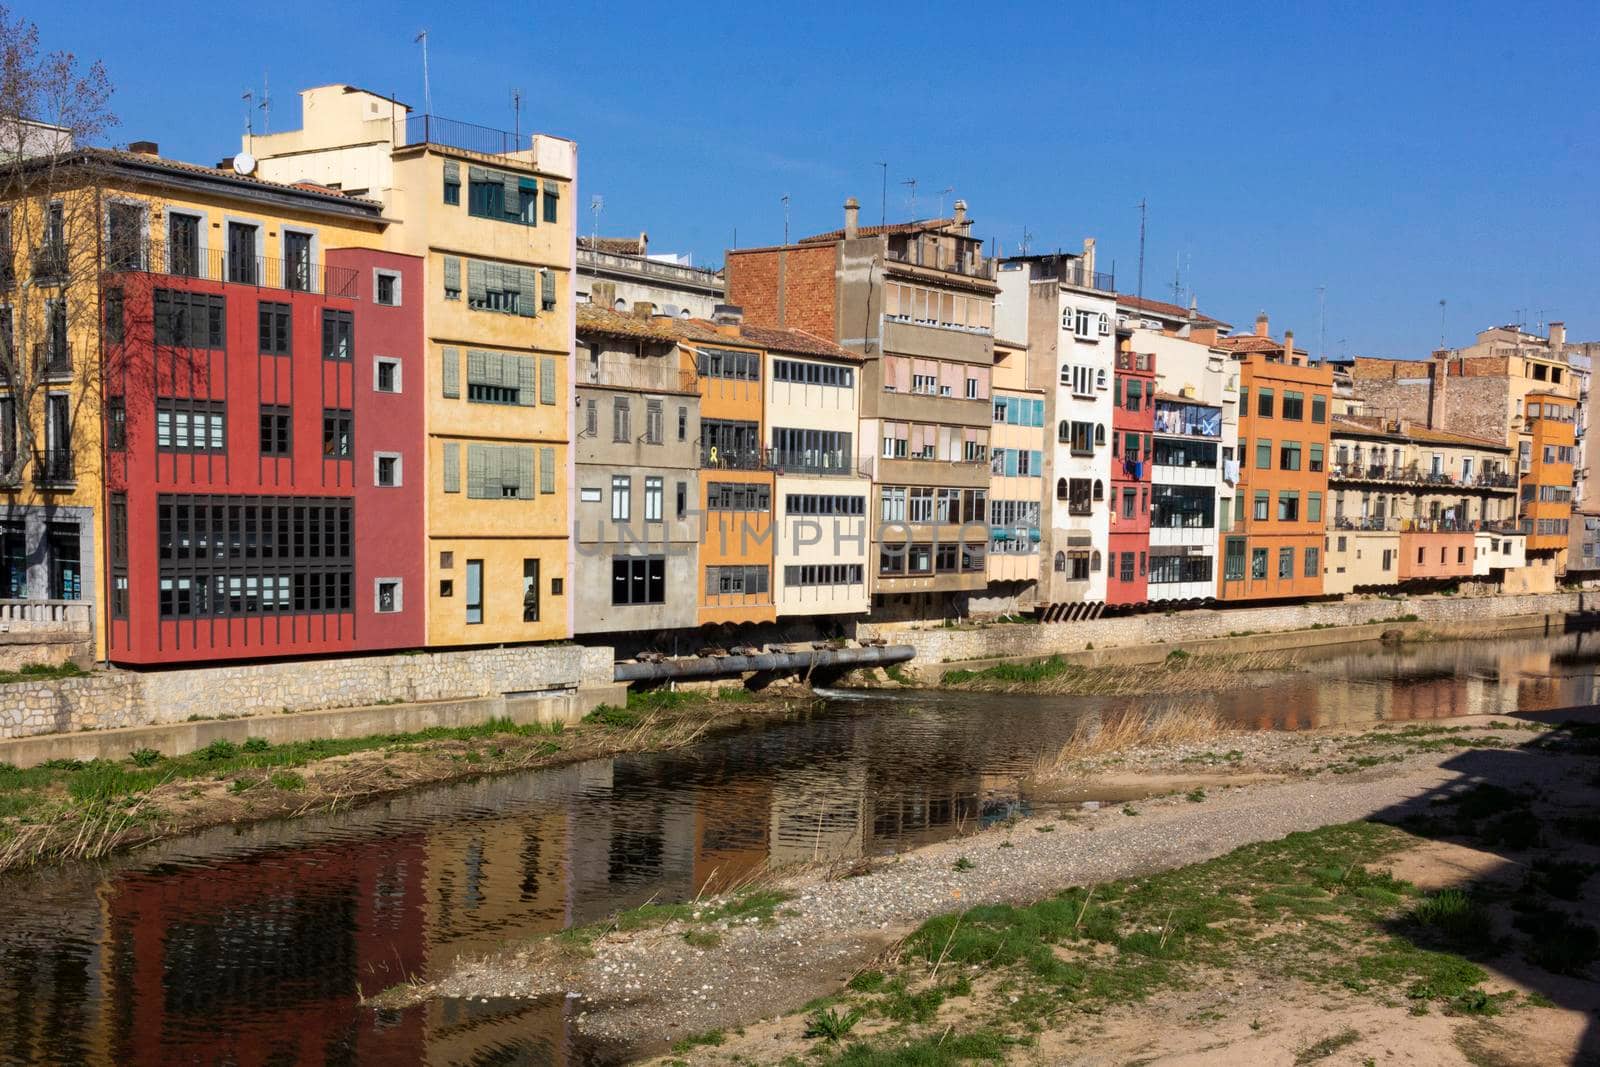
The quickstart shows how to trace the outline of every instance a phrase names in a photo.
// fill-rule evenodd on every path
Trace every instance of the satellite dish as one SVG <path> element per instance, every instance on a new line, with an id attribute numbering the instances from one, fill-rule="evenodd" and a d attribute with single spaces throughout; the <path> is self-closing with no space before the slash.
<path id="1" fill-rule="evenodd" d="M 234 171 L 241 175 L 252 175 L 256 168 L 257 162 L 252 153 L 242 152 L 234 157 L 233 164 Z"/>

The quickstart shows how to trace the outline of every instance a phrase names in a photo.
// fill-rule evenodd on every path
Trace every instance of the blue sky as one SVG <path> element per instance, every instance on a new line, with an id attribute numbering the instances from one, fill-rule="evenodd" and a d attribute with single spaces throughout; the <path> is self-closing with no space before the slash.
<path id="1" fill-rule="evenodd" d="M 1450 345 L 1495 322 L 1565 319 L 1573 339 L 1599 339 L 1600 107 L 1592 70 L 1600 4 L 1236 5 L 1210 12 L 1195 4 L 909 5 L 512 5 L 466 0 L 449 5 L 262 5 L 58 0 L 23 12 L 38 21 L 47 44 L 105 60 L 117 88 L 118 140 L 157 139 L 166 155 L 209 163 L 238 150 L 244 91 L 270 79 L 274 130 L 299 125 L 298 88 L 338 81 L 392 93 L 422 109 L 418 28 L 430 29 L 433 109 L 444 116 L 510 129 L 512 87 L 524 90 L 524 124 L 580 142 L 580 207 L 603 195 L 602 233 L 650 232 L 653 250 L 693 252 L 698 263 L 720 263 L 725 247 L 781 241 L 787 193 L 792 236 L 839 227 L 846 195 L 862 200 L 864 222 L 879 218 L 882 161 L 888 161 L 890 219 L 912 215 L 907 179 L 917 179 L 917 215 L 935 214 L 944 188 L 967 200 L 979 234 L 1014 252 L 1027 231 L 1034 249 L 1077 248 L 1091 234 L 1123 291 L 1136 290 L 1140 198 L 1150 203 L 1144 292 L 1168 299 L 1177 265 L 1206 310 L 1245 329 L 1262 308 L 1314 353 L 1319 349 L 1318 286 L 1326 286 L 1326 352 L 1418 357 L 1439 343 L 1441 297 Z M 244 65 L 223 59 L 239 53 L 268 58 Z"/>

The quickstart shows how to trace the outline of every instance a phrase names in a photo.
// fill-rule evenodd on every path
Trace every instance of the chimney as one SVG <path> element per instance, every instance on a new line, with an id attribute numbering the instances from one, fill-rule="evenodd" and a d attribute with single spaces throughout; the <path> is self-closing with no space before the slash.
<path id="1" fill-rule="evenodd" d="M 1294 338 L 1294 331 L 1286 329 L 1284 334 L 1283 349 L 1284 362 L 1288 363 L 1295 363 Z"/>
<path id="2" fill-rule="evenodd" d="M 957 199 L 954 203 L 953 221 L 955 229 L 965 236 L 970 233 L 972 223 L 968 216 L 968 207 L 965 199 Z"/>
<path id="3" fill-rule="evenodd" d="M 128 147 L 128 151 L 134 154 L 152 156 L 159 156 L 159 147 L 157 142 L 145 140 L 130 142 Z"/>
<path id="4" fill-rule="evenodd" d="M 648 236 L 647 232 L 640 232 L 638 240 L 638 255 L 642 258 L 648 256 Z"/>
<path id="5" fill-rule="evenodd" d="M 632 312 L 634 316 L 639 318 L 648 319 L 654 314 L 655 306 L 653 302 L 647 301 L 635 301 L 632 306 Z"/>
<path id="6" fill-rule="evenodd" d="M 859 226 L 859 213 L 860 209 L 858 200 L 854 196 L 847 198 L 844 205 L 845 215 L 844 237 L 848 240 L 854 239 L 858 236 Z"/>
<path id="7" fill-rule="evenodd" d="M 1081 266 L 1085 274 L 1092 276 L 1095 271 L 1095 256 L 1096 240 L 1091 237 L 1084 238 Z"/>
<path id="8" fill-rule="evenodd" d="M 1553 354 L 1560 354 L 1566 339 L 1564 322 L 1550 322 L 1549 327 L 1549 347 Z"/>
<path id="9" fill-rule="evenodd" d="M 616 282 L 595 280 L 590 287 L 590 303 L 608 310 L 614 310 L 616 299 Z"/>
<path id="10" fill-rule="evenodd" d="M 737 326 L 742 325 L 744 318 L 742 306 L 731 304 L 718 304 L 713 307 L 712 322 L 718 325 L 728 325 Z"/>
<path id="11" fill-rule="evenodd" d="M 1270 336 L 1269 325 L 1269 319 L 1266 312 L 1262 311 L 1258 315 L 1255 321 L 1255 325 L 1254 336 L 1266 338 Z"/>

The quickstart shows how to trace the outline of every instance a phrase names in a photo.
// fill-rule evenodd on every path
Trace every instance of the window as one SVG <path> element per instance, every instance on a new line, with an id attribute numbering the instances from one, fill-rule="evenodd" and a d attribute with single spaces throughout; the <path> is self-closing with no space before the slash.
<path id="1" fill-rule="evenodd" d="M 769 593 L 769 570 L 767 566 L 755 565 L 737 566 L 707 566 L 706 571 L 706 593 L 708 597 L 726 595 L 756 595 Z"/>
<path id="2" fill-rule="evenodd" d="M 1279 469 L 1287 471 L 1299 471 L 1301 461 L 1301 445 L 1297 442 L 1284 441 L 1280 443 L 1279 456 Z"/>
<path id="3" fill-rule="evenodd" d="M 446 256 L 443 260 L 443 284 L 444 298 L 448 301 L 461 299 L 461 261 L 458 257 Z"/>
<path id="4" fill-rule="evenodd" d="M 1389 549 L 1385 549 L 1382 553 L 1381 569 L 1387 571 L 1393 568 L 1395 554 L 1395 550 Z"/>
<path id="5" fill-rule="evenodd" d="M 912 390 L 913 394 L 932 395 L 938 395 L 938 381 L 936 375 L 913 374 L 912 381 Z"/>
<path id="6" fill-rule="evenodd" d="M 322 340 L 323 358 L 329 360 L 348 360 L 353 358 L 353 316 L 351 312 L 324 308 L 322 322 Z"/>
<path id="7" fill-rule="evenodd" d="M 697 369 L 701 376 L 738 380 L 760 381 L 760 359 L 759 354 L 717 349 L 703 349 L 697 357 Z"/>
<path id="8" fill-rule="evenodd" d="M 1278 498 L 1277 520 L 1281 522 L 1299 522 L 1299 509 L 1300 497 L 1298 491 L 1279 491 Z"/>
<path id="9" fill-rule="evenodd" d="M 193 451 L 222 452 L 226 446 L 225 423 L 225 404 L 218 401 L 197 400 L 188 398 L 158 398 L 156 404 L 157 448 L 163 451 Z"/>
<path id="10" fill-rule="evenodd" d="M 347 409 L 325 409 L 323 413 L 323 454 L 325 458 L 345 459 L 353 457 L 353 412 Z"/>
<path id="11" fill-rule="evenodd" d="M 1136 494 L 1133 488 L 1125 487 L 1122 491 L 1122 513 L 1124 518 L 1130 519 L 1135 517 L 1136 499 Z"/>
<path id="12" fill-rule="evenodd" d="M 676 483 L 676 517 L 681 520 L 685 518 L 687 513 L 687 483 L 681 481 Z"/>
<path id="13" fill-rule="evenodd" d="M 1314 443 L 1309 446 L 1309 452 L 1308 471 L 1313 472 L 1322 472 L 1324 468 L 1324 457 L 1325 445 Z"/>
<path id="14" fill-rule="evenodd" d="M 614 521 L 629 521 L 631 517 L 631 477 L 626 475 L 613 475 L 611 482 L 611 516 Z"/>
<path id="15" fill-rule="evenodd" d="M 1131 552 L 1121 552 L 1120 557 L 1121 562 L 1118 576 L 1120 581 L 1129 582 L 1134 581 L 1135 563 L 1135 554 Z"/>
<path id="16" fill-rule="evenodd" d="M 979 399 L 979 383 L 977 379 L 969 377 L 965 379 L 965 395 L 966 399 Z"/>
<path id="17" fill-rule="evenodd" d="M 1244 540 L 1239 538 L 1229 538 L 1226 543 L 1225 553 L 1224 580 L 1242 580 L 1244 576 L 1245 544 Z"/>
<path id="18" fill-rule="evenodd" d="M 1316 423 L 1326 423 L 1327 397 L 1320 394 L 1314 394 L 1311 399 L 1311 422 Z"/>
<path id="19" fill-rule="evenodd" d="M 104 300 L 105 322 L 104 326 L 107 343 L 120 344 L 125 340 L 125 306 L 123 290 L 119 287 L 108 287 L 105 291 Z"/>
<path id="20" fill-rule="evenodd" d="M 167 219 L 167 254 L 166 271 L 172 275 L 193 277 L 200 273 L 199 236 L 201 219 L 197 216 L 168 211 Z"/>
<path id="21" fill-rule="evenodd" d="M 1261 387 L 1258 391 L 1257 402 L 1257 416 L 1264 418 L 1272 418 L 1274 409 L 1274 390 Z"/>
<path id="22" fill-rule="evenodd" d="M 375 581 L 375 598 L 374 609 L 376 613 L 399 613 L 402 609 L 401 579 L 396 578 L 380 578 Z"/>
<path id="23" fill-rule="evenodd" d="M 646 400 L 646 418 L 645 443 L 658 445 L 664 443 L 664 409 L 662 400 Z"/>
<path id="24" fill-rule="evenodd" d="M 711 511 L 769 511 L 771 507 L 771 487 L 764 484 L 740 482 L 709 482 L 707 486 L 706 508 Z"/>
<path id="25" fill-rule="evenodd" d="M 1286 390 L 1283 395 L 1281 411 L 1281 417 L 1286 420 L 1303 421 L 1304 394 L 1300 392 Z"/>
<path id="26" fill-rule="evenodd" d="M 682 442 L 687 441 L 688 419 L 688 409 L 684 405 L 678 408 L 677 431 L 677 441 Z"/>
<path id="27" fill-rule="evenodd" d="M 1137 379 L 1129 379 L 1126 384 L 1126 397 L 1125 410 L 1132 412 L 1139 412 L 1142 406 L 1143 390 L 1143 383 Z M 1121 379 L 1118 379 L 1120 385 Z"/>
<path id="28" fill-rule="evenodd" d="M 1266 490 L 1256 490 L 1254 494 L 1253 509 L 1253 518 L 1258 521 L 1267 521 L 1270 517 L 1270 493 Z"/>
<path id="29" fill-rule="evenodd" d="M 805 515 L 848 516 L 859 516 L 865 514 L 865 496 L 809 494 L 788 494 L 785 499 L 786 514 L 790 516 Z"/>
<path id="30" fill-rule="evenodd" d="M 262 301 L 258 305 L 258 351 L 264 355 L 288 355 L 292 354 L 291 307 L 286 303 Z"/>
<path id="31" fill-rule="evenodd" d="M 1206 486 L 1187 486 L 1162 484 L 1155 486 L 1154 499 L 1150 509 L 1152 527 L 1158 529 L 1208 529 L 1213 528 L 1215 505 L 1212 487 Z"/>
<path id="32" fill-rule="evenodd" d="M 616 397 L 613 401 L 613 441 L 619 443 L 625 443 L 631 441 L 631 418 L 630 403 L 628 399 L 621 397 Z"/>
<path id="33" fill-rule="evenodd" d="M 665 556 L 629 557 L 613 557 L 613 586 L 612 603 L 616 605 L 661 604 L 665 602 Z"/>
<path id="34" fill-rule="evenodd" d="M 374 271 L 374 297 L 375 303 L 381 306 L 400 306 L 402 297 L 401 288 L 401 277 L 398 273 L 379 269 Z"/>
<path id="35" fill-rule="evenodd" d="M 106 400 L 107 446 L 110 451 L 118 452 L 126 450 L 126 409 L 124 400 L 120 397 L 113 397 Z M 14 459 L 16 446 L 15 439 L 16 431 L 14 402 L 10 397 L 0 398 L 0 451 L 7 466 Z"/>
<path id="36" fill-rule="evenodd" d="M 773 362 L 772 376 L 774 381 L 819 385 L 831 387 L 850 388 L 854 387 L 854 369 L 849 367 L 778 359 Z"/>
<path id="37" fill-rule="evenodd" d="M 786 566 L 784 570 L 784 581 L 786 586 L 797 587 L 854 584 L 862 584 L 864 580 L 863 567 L 859 564 L 815 564 Z"/>
<path id="38" fill-rule="evenodd" d="M 264 456 L 289 456 L 292 452 L 292 408 L 281 405 L 262 405 L 259 414 L 260 436 L 260 453 Z"/>
<path id="39" fill-rule="evenodd" d="M 454 161 L 445 161 L 443 167 L 443 202 L 448 205 L 459 205 L 461 189 L 459 163 Z"/>
<path id="40" fill-rule="evenodd" d="M 375 453 L 374 458 L 374 484 L 379 487 L 397 487 L 401 485 L 401 458 L 399 454 L 393 453 Z"/>
<path id="41" fill-rule="evenodd" d="M 1271 469 L 1272 443 L 1269 439 L 1258 439 L 1256 445 L 1256 465 L 1258 469 L 1265 470 Z"/>
<path id="42" fill-rule="evenodd" d="M 469 215 L 493 219 L 506 219 L 507 207 L 505 191 L 506 182 L 500 173 L 487 171 L 477 167 L 470 167 L 469 172 L 468 197 Z M 511 184 L 516 188 L 514 177 Z M 520 215 L 520 209 L 515 214 Z"/>
<path id="43" fill-rule="evenodd" d="M 1094 368 L 1084 365 L 1070 365 L 1063 367 L 1061 374 L 1062 384 L 1069 385 L 1073 395 L 1086 397 L 1093 396 L 1095 379 Z"/>
<path id="44" fill-rule="evenodd" d="M 1087 581 L 1090 573 L 1090 552 L 1086 550 L 1077 550 L 1068 553 L 1069 575 L 1069 581 Z"/>
<path id="45" fill-rule="evenodd" d="M 483 601 L 484 575 L 484 565 L 482 560 L 467 559 L 466 567 L 465 622 L 470 625 L 484 622 Z"/>
<path id="46" fill-rule="evenodd" d="M 664 492 L 664 480 L 658 476 L 647 476 L 644 480 L 644 500 L 645 512 L 644 517 L 646 522 L 663 522 Z"/>
<path id="47" fill-rule="evenodd" d="M 546 180 L 543 184 L 543 220 L 548 223 L 554 223 L 558 221 L 558 208 L 560 188 L 556 183 Z"/>
<path id="48" fill-rule="evenodd" d="M 374 391 L 385 393 L 399 393 L 401 389 L 401 362 L 397 359 L 386 357 L 376 357 L 374 363 Z"/>
<path id="49" fill-rule="evenodd" d="M 1180 583 L 1209 583 L 1212 579 L 1212 558 L 1207 556 L 1156 555 L 1150 561 L 1149 581 L 1153 585 Z"/>
<path id="50" fill-rule="evenodd" d="M 1306 520 L 1311 523 L 1322 523 L 1322 492 L 1308 492 Z"/>
<path id="51" fill-rule="evenodd" d="M 523 559 L 523 622 L 538 622 L 540 613 L 540 561 L 536 559 Z"/>
<path id="52" fill-rule="evenodd" d="M 531 406 L 537 399 L 535 383 L 536 365 L 533 357 L 470 349 L 467 354 L 467 399 L 471 402 Z"/>
<path id="53" fill-rule="evenodd" d="M 1278 574 L 1278 579 L 1292 579 L 1294 572 L 1294 559 L 1295 551 L 1293 547 L 1284 547 L 1279 549 Z"/>
<path id="54" fill-rule="evenodd" d="M 165 346 L 221 349 L 225 343 L 225 301 L 222 296 L 158 289 L 153 294 L 154 343 Z"/>
<path id="55" fill-rule="evenodd" d="M 1074 515 L 1087 515 L 1092 513 L 1092 494 L 1093 484 L 1091 480 L 1084 478 L 1071 478 L 1068 485 L 1068 513 Z"/>
<path id="56" fill-rule="evenodd" d="M 1093 423 L 1073 421 L 1070 425 L 1070 450 L 1073 455 L 1092 455 L 1095 427 Z"/>
<path id="57" fill-rule="evenodd" d="M 126 495 L 118 493 L 111 496 L 110 511 L 109 536 L 112 574 L 111 613 L 114 618 L 127 618 L 129 604 L 128 575 L 127 570 L 129 561 L 127 501 Z"/>

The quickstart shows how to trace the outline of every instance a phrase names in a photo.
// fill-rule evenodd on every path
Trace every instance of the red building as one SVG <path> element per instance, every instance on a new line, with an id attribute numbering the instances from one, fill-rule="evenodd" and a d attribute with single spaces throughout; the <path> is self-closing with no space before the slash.
<path id="1" fill-rule="evenodd" d="M 1151 481 L 1152 438 L 1154 421 L 1155 355 L 1118 352 L 1114 383 L 1111 519 L 1108 563 L 1107 606 L 1141 605 L 1147 601 Z"/>
<path id="2" fill-rule="evenodd" d="M 334 248 L 315 263 L 311 238 L 289 245 L 295 224 L 267 219 L 254 224 L 268 242 L 283 230 L 285 261 L 242 255 L 230 220 L 227 252 L 151 241 L 149 250 L 114 264 L 107 290 L 105 472 L 109 659 L 126 664 L 162 664 L 420 647 L 424 642 L 422 268 L 419 258 L 366 249 Z M 364 200 L 340 206 L 323 190 L 295 207 L 306 216 L 366 210 Z M 272 187 L 271 196 L 298 201 L 298 187 Z"/>

